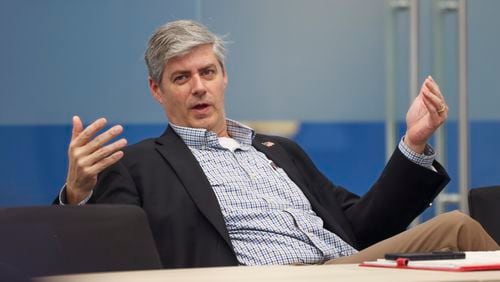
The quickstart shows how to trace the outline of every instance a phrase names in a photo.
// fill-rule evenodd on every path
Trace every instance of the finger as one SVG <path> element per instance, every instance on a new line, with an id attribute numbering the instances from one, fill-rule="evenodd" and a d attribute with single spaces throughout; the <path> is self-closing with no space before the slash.
<path id="1" fill-rule="evenodd" d="M 429 85 L 433 84 L 432 83 L 431 78 L 430 80 L 430 76 L 426 78 L 422 84 L 421 89 L 419 93 L 420 94 L 422 94 L 422 96 L 425 91 L 430 91 L 430 89 Z"/>
<path id="2" fill-rule="evenodd" d="M 107 122 L 105 118 L 99 118 L 87 127 L 78 135 L 74 141 L 74 145 L 78 147 L 87 144 L 92 137 L 100 130 L 105 126 Z"/>
<path id="3" fill-rule="evenodd" d="M 83 148 L 82 153 L 86 154 L 90 154 L 98 150 L 107 143 L 114 138 L 123 132 L 123 127 L 120 125 L 116 125 L 114 126 L 103 133 L 99 135 L 92 140 Z"/>
<path id="4" fill-rule="evenodd" d="M 100 148 L 90 155 L 85 159 L 83 164 L 84 166 L 86 165 L 91 166 L 110 156 L 111 155 L 120 150 L 127 145 L 127 140 L 124 138 L 121 139 L 115 142 L 104 147 Z"/>
<path id="5" fill-rule="evenodd" d="M 428 82 L 425 83 L 427 87 L 431 90 L 431 92 L 437 95 L 438 96 L 444 101 L 444 96 L 443 96 L 439 86 L 433 79 L 430 75 L 428 78 Z"/>
<path id="6" fill-rule="evenodd" d="M 434 83 L 437 87 L 438 88 L 440 88 L 436 81 L 435 81 L 431 75 L 430 76 L 429 74 L 428 79 Z"/>
<path id="7" fill-rule="evenodd" d="M 419 94 L 420 95 L 422 95 L 424 91 L 428 89 L 425 84 L 425 83 L 427 80 L 426 78 L 422 84 Z"/>
<path id="8" fill-rule="evenodd" d="M 439 88 L 434 82 L 430 81 L 426 81 L 425 84 L 425 86 L 429 89 L 431 93 L 439 97 L 444 99 L 443 95 L 442 95 L 440 90 Z"/>
<path id="9" fill-rule="evenodd" d="M 446 119 L 448 108 L 445 103 L 443 103 L 434 95 L 428 92 L 425 92 L 423 101 L 427 108 L 429 112 L 432 116 L 436 115 L 440 118 L 445 117 Z"/>
<path id="10" fill-rule="evenodd" d="M 440 99 L 435 95 L 434 95 L 426 85 L 424 81 L 424 85 L 422 87 L 422 97 L 423 95 L 422 99 L 424 99 L 426 95 L 430 95 L 431 97 L 435 97 L 436 99 Z"/>
<path id="11" fill-rule="evenodd" d="M 77 116 L 73 116 L 72 121 L 72 126 L 73 124 L 72 131 L 72 135 L 71 140 L 74 140 L 83 130 L 83 125 L 81 119 Z"/>
<path id="12" fill-rule="evenodd" d="M 111 155 L 101 160 L 93 165 L 93 166 L 89 167 L 87 173 L 90 175 L 97 175 L 105 169 L 120 160 L 124 155 L 123 151 L 117 151 Z"/>
<path id="13" fill-rule="evenodd" d="M 429 91 L 425 91 L 424 94 L 424 98 L 428 98 L 429 100 L 437 110 L 441 110 L 446 105 L 440 98 Z"/>
<path id="14" fill-rule="evenodd" d="M 425 94 L 428 92 L 424 92 L 424 97 L 423 98 L 422 100 L 428 112 L 432 119 L 436 119 L 439 118 L 438 110 L 434 104 L 433 105 L 432 101 L 428 96 L 433 94 Z"/>
<path id="15" fill-rule="evenodd" d="M 423 102 L 428 109 L 430 117 L 431 125 L 436 128 L 438 127 L 447 119 L 448 115 L 448 107 L 444 104 L 442 104 L 443 106 L 439 108 L 436 108 L 434 104 L 432 103 L 430 99 L 423 99 Z M 427 95 L 431 95 L 433 94 L 429 94 Z M 439 111 L 442 110 L 441 112 Z"/>

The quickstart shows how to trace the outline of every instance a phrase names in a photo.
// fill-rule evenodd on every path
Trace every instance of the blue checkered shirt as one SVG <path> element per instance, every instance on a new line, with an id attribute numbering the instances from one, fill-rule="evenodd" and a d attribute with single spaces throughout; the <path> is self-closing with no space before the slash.
<path id="1" fill-rule="evenodd" d="M 189 128 L 171 125 L 189 147 L 205 173 L 219 202 L 229 235 L 239 263 L 245 265 L 309 263 L 320 263 L 327 260 L 356 253 L 355 249 L 335 234 L 323 228 L 323 221 L 313 211 L 309 202 L 300 189 L 281 168 L 274 166 L 273 162 L 251 145 L 254 134 L 253 130 L 232 120 L 227 120 L 227 131 L 236 143 L 235 147 L 227 146 L 215 133 L 202 129 Z M 431 147 L 427 146 L 424 154 L 416 154 L 401 141 L 398 147 L 408 159 L 431 169 L 435 154 Z"/>
<path id="2" fill-rule="evenodd" d="M 254 134 L 251 129 L 234 121 L 228 120 L 228 134 L 239 143 L 234 151 L 222 146 L 218 137 L 215 133 L 206 130 L 172 126 L 188 146 L 200 164 L 209 181 L 221 207 L 226 226 L 239 263 L 245 265 L 308 263 L 319 263 L 329 259 L 352 254 L 357 251 L 335 234 L 323 228 L 323 221 L 313 211 L 309 202 L 300 189 L 281 168 L 276 167 L 264 154 L 256 150 L 251 144 Z"/>

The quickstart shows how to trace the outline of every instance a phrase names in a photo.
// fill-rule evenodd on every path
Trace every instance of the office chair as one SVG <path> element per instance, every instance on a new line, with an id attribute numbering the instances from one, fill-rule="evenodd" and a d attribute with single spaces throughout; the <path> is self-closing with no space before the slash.
<path id="1" fill-rule="evenodd" d="M 500 223 L 499 219 L 500 211 L 500 186 L 489 186 L 491 187 L 486 187 L 470 189 L 468 198 L 469 204 L 469 210 L 470 216 L 479 222 L 498 244 L 500 244 Z"/>
<path id="2" fill-rule="evenodd" d="M 85 206 L 65 206 L 21 207 L 0 209 L 0 265 L 29 277 L 92 272 L 158 269 L 162 267 L 158 253 L 144 212 L 140 207 L 121 205 L 87 205 Z"/>

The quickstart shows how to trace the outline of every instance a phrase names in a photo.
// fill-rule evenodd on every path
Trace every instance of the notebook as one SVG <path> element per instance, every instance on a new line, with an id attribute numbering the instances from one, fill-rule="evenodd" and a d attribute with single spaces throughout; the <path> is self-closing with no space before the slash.
<path id="1" fill-rule="evenodd" d="M 490 251 L 486 252 L 465 252 L 465 259 L 423 260 L 413 260 L 402 258 L 394 260 L 379 259 L 375 261 L 368 261 L 364 262 L 359 266 L 372 267 L 397 268 L 402 269 L 416 269 L 427 270 L 450 271 L 473 271 L 496 270 L 500 270 L 500 251 Z"/>

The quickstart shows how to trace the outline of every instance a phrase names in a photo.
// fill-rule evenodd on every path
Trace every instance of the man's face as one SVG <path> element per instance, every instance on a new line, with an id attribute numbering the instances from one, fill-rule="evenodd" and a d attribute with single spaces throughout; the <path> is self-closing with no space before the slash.
<path id="1" fill-rule="evenodd" d="M 161 86 L 149 79 L 149 85 L 154 97 L 163 107 L 170 122 L 176 125 L 181 126 L 195 128 L 203 128 L 214 132 L 220 136 L 227 136 L 224 103 L 224 93 L 227 83 L 227 75 L 215 55 L 211 44 L 205 44 L 195 48 L 186 55 L 170 59 L 164 67 Z"/>

